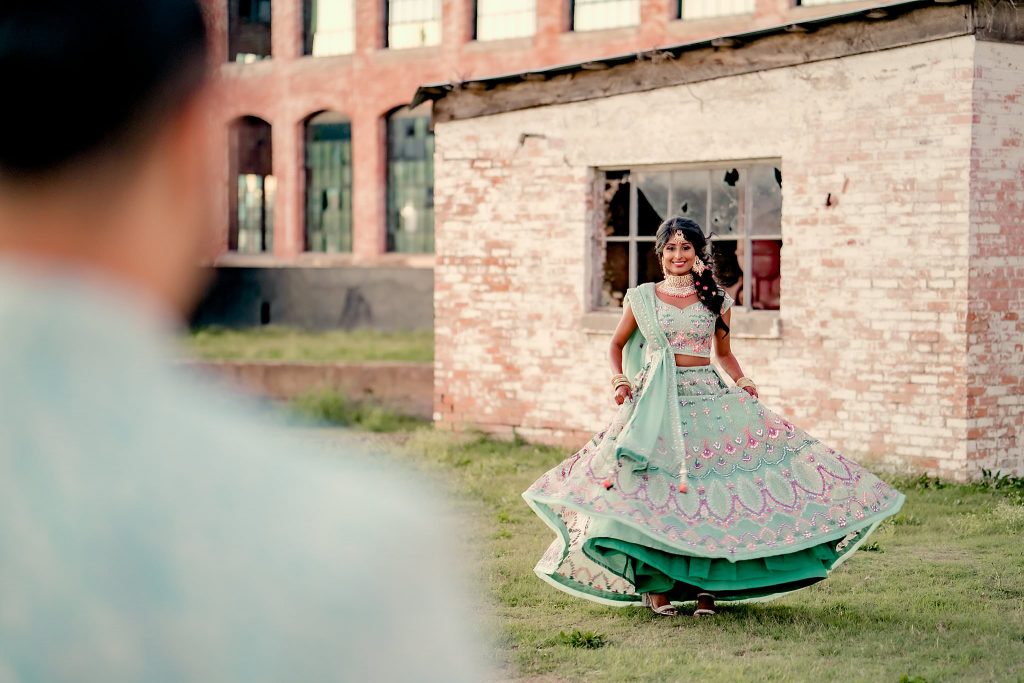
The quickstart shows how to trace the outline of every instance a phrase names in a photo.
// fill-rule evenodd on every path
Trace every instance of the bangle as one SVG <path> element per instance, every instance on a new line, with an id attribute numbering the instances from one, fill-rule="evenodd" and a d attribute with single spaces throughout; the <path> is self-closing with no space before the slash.
<path id="1" fill-rule="evenodd" d="M 624 382 L 629 383 L 628 377 L 624 374 L 616 374 L 611 378 L 611 382 L 613 387 L 617 387 L 620 383 Z"/>
<path id="2" fill-rule="evenodd" d="M 736 386 L 740 388 L 751 387 L 756 390 L 756 384 L 750 378 L 745 376 L 741 376 L 740 378 L 736 380 Z"/>

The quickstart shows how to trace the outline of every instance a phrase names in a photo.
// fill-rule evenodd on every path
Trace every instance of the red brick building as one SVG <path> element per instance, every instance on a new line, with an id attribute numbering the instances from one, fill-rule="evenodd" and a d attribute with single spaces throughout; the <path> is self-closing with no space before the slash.
<path id="1" fill-rule="evenodd" d="M 498 74 L 522 72 L 787 24 L 837 12 L 888 4 L 862 1 L 800 0 L 204 0 L 213 26 L 215 53 L 221 61 L 218 103 L 214 115 L 222 125 L 221 200 L 218 209 L 225 225 L 211 259 L 218 272 L 215 286 L 197 314 L 197 323 L 256 324 L 269 322 L 318 327 L 369 325 L 387 328 L 429 327 L 432 321 L 433 251 L 433 137 L 428 104 L 412 112 L 406 108 L 420 84 L 465 81 Z"/>

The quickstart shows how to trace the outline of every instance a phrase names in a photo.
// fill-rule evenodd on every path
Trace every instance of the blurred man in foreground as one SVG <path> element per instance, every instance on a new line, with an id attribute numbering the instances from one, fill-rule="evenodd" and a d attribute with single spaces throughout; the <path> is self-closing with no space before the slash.
<path id="1" fill-rule="evenodd" d="M 197 294 L 197 262 L 208 241 L 206 133 L 206 35 L 196 0 L 3 0 L 0 11 L 0 274 L 0 681 L 478 681 L 477 658 L 450 576 L 435 509 L 378 463 L 370 468 L 296 448 L 220 395 L 170 365 L 176 323 Z"/>

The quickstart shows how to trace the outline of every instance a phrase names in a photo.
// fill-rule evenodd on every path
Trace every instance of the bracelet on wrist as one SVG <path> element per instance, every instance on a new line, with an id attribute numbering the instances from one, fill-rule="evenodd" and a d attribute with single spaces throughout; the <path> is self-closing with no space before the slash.
<path id="1" fill-rule="evenodd" d="M 750 378 L 745 376 L 742 376 L 736 380 L 736 386 L 740 388 L 753 387 L 756 391 L 756 384 Z"/>
<path id="2" fill-rule="evenodd" d="M 624 374 L 616 374 L 611 378 L 611 382 L 613 386 L 617 386 L 619 383 L 626 382 L 628 383 L 629 381 L 628 377 Z"/>

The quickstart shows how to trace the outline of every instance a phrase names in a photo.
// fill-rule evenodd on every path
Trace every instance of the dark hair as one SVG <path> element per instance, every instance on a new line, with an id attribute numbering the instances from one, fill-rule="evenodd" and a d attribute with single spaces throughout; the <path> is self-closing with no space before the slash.
<path id="1" fill-rule="evenodd" d="M 708 240 L 697 222 L 688 218 L 676 216 L 667 219 L 659 225 L 655 237 L 655 250 L 660 260 L 667 244 L 677 232 L 681 232 L 684 238 L 692 244 L 697 255 L 707 266 L 701 274 L 692 271 L 699 299 L 716 317 L 716 329 L 722 329 L 728 335 L 730 327 L 722 320 L 721 311 L 725 294 L 715 279 L 712 266 L 713 260 Z"/>
<path id="2" fill-rule="evenodd" d="M 0 108 L 0 178 L 43 179 L 77 162 L 98 160 L 103 154 L 115 159 L 146 139 L 203 85 L 207 68 L 207 37 L 203 14 L 195 0 L 1 0 L 0 5 L 0 90 L 6 103 Z"/>

